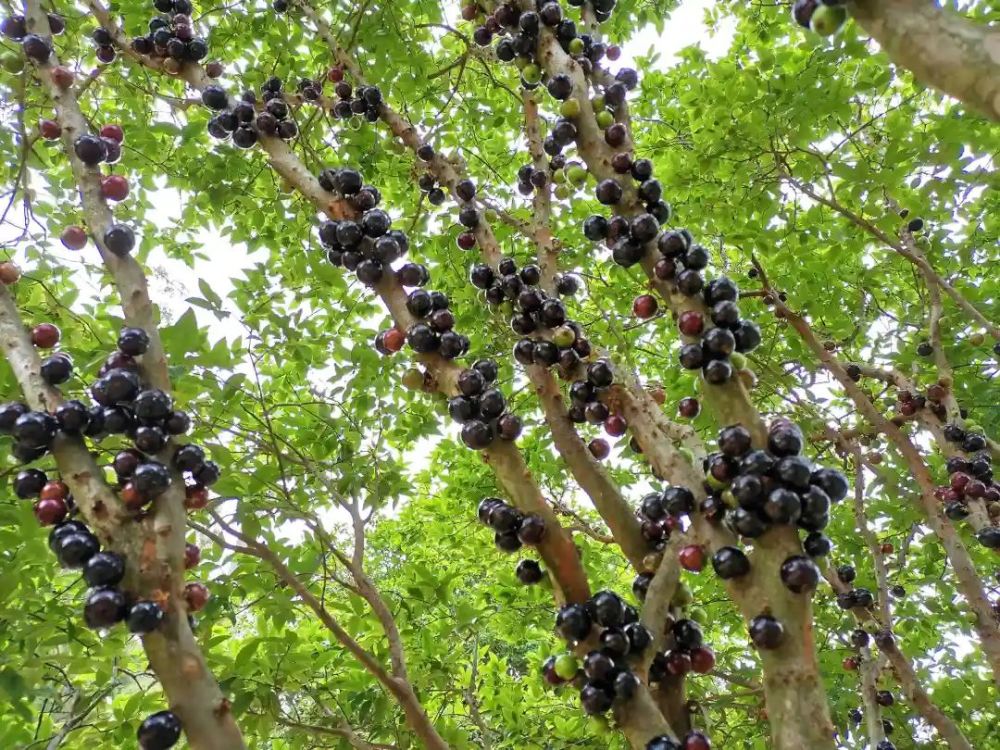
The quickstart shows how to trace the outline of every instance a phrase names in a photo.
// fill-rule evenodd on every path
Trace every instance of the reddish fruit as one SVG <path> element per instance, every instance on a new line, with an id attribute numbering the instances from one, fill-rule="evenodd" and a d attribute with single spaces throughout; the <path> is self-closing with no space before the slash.
<path id="1" fill-rule="evenodd" d="M 61 137 L 62 131 L 61 126 L 55 121 L 47 119 L 42 119 L 39 123 L 39 132 L 42 137 L 47 140 L 55 140 Z"/>
<path id="2" fill-rule="evenodd" d="M 609 45 L 606 50 L 606 56 L 609 61 L 616 61 L 620 58 L 621 54 L 621 48 L 617 45 Z"/>
<path id="3" fill-rule="evenodd" d="M 601 438 L 597 438 L 589 442 L 588 447 L 592 455 L 598 460 L 602 460 L 608 457 L 610 453 L 610 446 L 607 441 Z"/>
<path id="4" fill-rule="evenodd" d="M 859 665 L 858 660 L 854 657 L 846 657 L 842 663 L 843 668 L 848 671 L 853 671 L 857 670 Z"/>
<path id="5" fill-rule="evenodd" d="M 334 83 L 338 83 L 344 79 L 344 71 L 342 67 L 338 66 L 334 66 L 329 69 L 327 76 L 330 81 Z"/>
<path id="6" fill-rule="evenodd" d="M 942 401 L 947 395 L 947 389 L 943 386 L 939 384 L 935 384 L 928 387 L 926 394 L 928 399 L 935 401 Z"/>
<path id="7" fill-rule="evenodd" d="M 59 342 L 60 336 L 60 331 L 58 327 L 49 323 L 43 323 L 34 327 L 31 332 L 31 338 L 32 342 L 36 347 L 44 349 L 53 348 Z"/>
<path id="8" fill-rule="evenodd" d="M 678 402 L 678 412 L 682 418 L 691 419 L 697 417 L 700 412 L 700 403 L 695 397 L 685 397 Z"/>
<path id="9" fill-rule="evenodd" d="M 100 133 L 101 137 L 108 138 L 120 144 L 124 142 L 124 134 L 123 129 L 120 125 L 114 124 L 107 124 L 101 127 Z"/>
<path id="10" fill-rule="evenodd" d="M 619 437 L 625 434 L 628 426 L 626 420 L 619 415 L 611 415 L 604 421 L 604 429 L 607 434 L 614 437 Z"/>
<path id="11" fill-rule="evenodd" d="M 210 596 L 209 590 L 204 584 L 197 582 L 193 582 L 186 585 L 184 591 L 184 597 L 188 607 L 189 611 L 196 612 L 204 608 Z"/>
<path id="12" fill-rule="evenodd" d="M 693 671 L 703 674 L 711 672 L 715 665 L 716 659 L 713 651 L 710 648 L 702 647 L 691 650 L 691 658 Z"/>
<path id="13" fill-rule="evenodd" d="M 200 561 L 200 548 L 194 544 L 188 543 L 185 548 L 184 563 L 185 569 L 190 569 L 198 565 Z"/>
<path id="14" fill-rule="evenodd" d="M 696 731 L 690 731 L 685 737 L 683 743 L 682 750 L 711 750 L 711 745 L 708 739 L 702 732 Z"/>
<path id="15" fill-rule="evenodd" d="M 205 71 L 208 76 L 212 78 L 218 78 L 224 73 L 224 67 L 222 63 L 218 61 L 210 61 L 205 67 Z"/>
<path id="16" fill-rule="evenodd" d="M 467 21 L 472 21 L 479 15 L 479 7 L 475 4 L 470 4 L 462 7 L 462 18 Z"/>
<path id="17" fill-rule="evenodd" d="M 680 523 L 679 519 L 673 516 L 668 516 L 661 522 L 665 527 L 671 531 L 675 530 L 680 528 Z"/>
<path id="18" fill-rule="evenodd" d="M 883 543 L 880 547 L 882 554 L 892 554 L 894 551 L 894 545 L 891 543 Z"/>
<path id="19" fill-rule="evenodd" d="M 635 298 L 632 309 L 635 316 L 641 319 L 647 319 L 656 314 L 658 307 L 657 299 L 651 295 L 645 294 Z"/>
<path id="20" fill-rule="evenodd" d="M 699 336 L 704 329 L 704 319 L 701 313 L 689 309 L 680 315 L 678 321 L 678 328 L 683 335 L 690 336 Z"/>
<path id="21" fill-rule="evenodd" d="M 7 285 L 15 283 L 20 277 L 21 272 L 17 265 L 9 261 L 0 263 L 0 283 Z"/>
<path id="22" fill-rule="evenodd" d="M 67 485 L 60 481 L 50 481 L 43 486 L 39 494 L 40 499 L 52 499 L 65 500 L 69 494 L 69 489 Z"/>
<path id="23" fill-rule="evenodd" d="M 405 343 L 405 333 L 396 328 L 386 330 L 383 337 L 383 344 L 388 351 L 392 353 L 398 352 L 402 348 Z"/>
<path id="24" fill-rule="evenodd" d="M 129 187 L 127 179 L 121 175 L 110 175 L 103 178 L 101 182 L 101 190 L 102 194 L 107 200 L 120 201 L 125 199 L 129 192 Z"/>
<path id="25" fill-rule="evenodd" d="M 669 673 L 676 676 L 682 676 L 688 673 L 692 670 L 692 661 L 689 655 L 680 651 L 671 651 L 667 657 L 666 668 Z"/>
<path id="26" fill-rule="evenodd" d="M 986 485 L 980 480 L 973 479 L 966 484 L 964 490 L 965 495 L 972 498 L 983 498 L 986 493 L 987 489 Z"/>
<path id="27" fill-rule="evenodd" d="M 469 250 L 475 247 L 476 243 L 476 238 L 473 232 L 463 232 L 457 236 L 457 243 L 459 247 L 464 250 Z"/>
<path id="28" fill-rule="evenodd" d="M 912 416 L 916 413 L 917 409 L 916 402 L 912 401 L 901 402 L 900 407 L 900 413 L 904 416 Z"/>
<path id="29" fill-rule="evenodd" d="M 53 82 L 61 89 L 67 89 L 73 85 L 74 79 L 75 77 L 72 71 L 62 65 L 51 68 L 51 74 Z"/>
<path id="30" fill-rule="evenodd" d="M 87 233 L 81 226 L 71 226 L 64 229 L 61 236 L 61 240 L 65 247 L 71 250 L 80 250 L 86 245 L 87 239 Z"/>
<path id="31" fill-rule="evenodd" d="M 209 498 L 207 488 L 201 485 L 187 485 L 185 492 L 185 507 L 189 510 L 194 510 L 201 509 L 207 506 Z"/>
<path id="32" fill-rule="evenodd" d="M 682 548 L 679 552 L 679 561 L 682 567 L 689 571 L 695 572 L 699 572 L 704 568 L 705 560 L 705 556 L 704 549 L 699 545 L 689 545 Z"/>
<path id="33" fill-rule="evenodd" d="M 950 477 L 950 482 L 951 488 L 957 491 L 962 491 L 972 478 L 969 475 L 963 472 L 955 472 Z"/>
<path id="34" fill-rule="evenodd" d="M 53 497 L 39 499 L 34 506 L 34 514 L 37 520 L 41 525 L 46 526 L 54 525 L 63 521 L 68 513 L 68 509 L 65 500 Z"/>
<path id="35" fill-rule="evenodd" d="M 127 508 L 131 510 L 138 510 L 146 503 L 145 499 L 139 492 L 131 482 L 124 484 L 120 491 L 120 497 Z"/>

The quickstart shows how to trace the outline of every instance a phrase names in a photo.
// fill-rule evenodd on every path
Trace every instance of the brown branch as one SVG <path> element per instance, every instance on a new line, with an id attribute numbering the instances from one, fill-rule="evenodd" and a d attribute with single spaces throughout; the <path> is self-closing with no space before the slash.
<path id="1" fill-rule="evenodd" d="M 537 259 L 541 272 L 540 286 L 551 295 L 554 291 L 558 262 L 558 248 L 554 245 L 550 225 L 552 180 L 547 179 L 545 185 L 535 189 L 532 200 L 533 210 L 533 217 L 528 229 L 537 247 Z M 524 130 L 533 165 L 536 170 L 548 176 L 548 161 L 543 149 L 539 118 L 538 103 L 531 91 L 524 89 L 522 93 L 524 116 Z"/>
<path id="2" fill-rule="evenodd" d="M 855 0 L 848 4 L 848 10 L 865 31 L 875 38 L 894 64 L 909 70 L 918 82 L 937 89 L 995 120 L 1000 121 L 1000 33 L 996 27 L 966 18 L 951 9 L 920 0 Z"/>
<path id="3" fill-rule="evenodd" d="M 919 504 L 929 525 L 941 542 L 954 570 L 958 588 L 975 618 L 975 624 L 985 655 L 994 675 L 994 680 L 1000 684 L 1000 630 L 971 558 L 960 537 L 945 517 L 934 495 L 935 483 L 928 467 L 916 446 L 894 423 L 883 415 L 862 390 L 848 375 L 843 366 L 831 352 L 827 351 L 804 318 L 791 310 L 774 294 L 774 308 L 777 314 L 788 322 L 823 365 L 837 380 L 865 418 L 886 435 L 899 452 L 919 487 Z"/>
<path id="4" fill-rule="evenodd" d="M 212 516 L 217 524 L 230 536 L 242 542 L 235 544 L 200 524 L 192 524 L 198 531 L 222 546 L 236 552 L 254 557 L 268 564 L 282 582 L 289 586 L 314 613 L 319 620 L 331 633 L 393 697 L 403 710 L 410 728 L 428 748 L 439 750 L 449 750 L 449 746 L 440 736 L 416 696 L 410 683 L 389 673 L 381 663 L 343 628 L 326 607 L 269 547 L 230 525 L 214 511 Z"/>

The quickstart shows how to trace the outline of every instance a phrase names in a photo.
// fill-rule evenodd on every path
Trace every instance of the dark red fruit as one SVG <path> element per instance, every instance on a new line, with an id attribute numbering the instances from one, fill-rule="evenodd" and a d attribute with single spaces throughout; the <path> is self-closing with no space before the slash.
<path id="1" fill-rule="evenodd" d="M 127 179 L 121 175 L 110 175 L 103 178 L 101 182 L 101 190 L 102 194 L 107 200 L 120 201 L 125 199 L 129 192 L 129 185 Z"/>
<path id="2" fill-rule="evenodd" d="M 598 460 L 602 460 L 608 457 L 610 453 L 610 446 L 607 441 L 601 438 L 597 438 L 590 441 L 588 448 L 593 456 Z"/>
<path id="3" fill-rule="evenodd" d="M 628 426 L 626 420 L 619 415 L 611 415 L 605 420 L 604 425 L 605 432 L 612 437 L 619 437 L 625 434 Z"/>
<path id="4" fill-rule="evenodd" d="M 700 647 L 692 650 L 690 654 L 693 671 L 703 674 L 711 672 L 715 665 L 716 660 L 714 652 L 710 648 L 704 647 Z"/>
<path id="5" fill-rule="evenodd" d="M 705 562 L 705 552 L 703 547 L 699 545 L 689 545 L 682 548 L 679 552 L 678 558 L 682 567 L 689 571 L 695 572 L 699 572 L 703 569 Z"/>
<path id="6" fill-rule="evenodd" d="M 34 506 L 34 514 L 37 520 L 41 525 L 46 526 L 54 525 L 62 522 L 68 513 L 68 509 L 65 501 L 60 498 L 42 498 L 37 501 Z"/>
<path id="7" fill-rule="evenodd" d="M 194 612 L 198 611 L 204 608 L 210 596 L 209 590 L 204 584 L 197 582 L 191 582 L 186 585 L 184 591 L 184 597 L 189 611 Z"/>
<path id="8" fill-rule="evenodd" d="M 61 136 L 62 132 L 61 126 L 53 120 L 44 119 L 39 122 L 39 132 L 42 137 L 47 140 L 56 140 Z"/>
<path id="9" fill-rule="evenodd" d="M 658 307 L 657 299 L 651 295 L 645 294 L 635 298 L 632 309 L 635 316 L 641 319 L 647 319 L 656 314 Z"/>
<path id="10" fill-rule="evenodd" d="M 683 335 L 690 336 L 699 336 L 704 329 L 704 317 L 700 312 L 689 310 L 680 315 L 678 321 L 678 328 Z"/>
<path id="11" fill-rule="evenodd" d="M 87 239 L 87 233 L 81 226 L 71 226 L 64 229 L 61 235 L 61 240 L 65 247 L 71 250 L 80 250 L 86 245 Z"/>
<path id="12" fill-rule="evenodd" d="M 201 555 L 200 548 L 194 544 L 188 543 L 185 548 L 184 563 L 185 569 L 191 569 L 199 564 Z"/>
<path id="13" fill-rule="evenodd" d="M 681 417 L 688 419 L 692 419 L 698 416 L 700 412 L 700 403 L 695 397 L 684 397 L 678 404 L 678 412 Z"/>
<path id="14" fill-rule="evenodd" d="M 32 329 L 31 336 L 32 342 L 37 348 L 48 349 L 55 347 L 58 343 L 60 339 L 60 331 L 58 327 L 52 324 L 44 323 L 36 326 Z"/>

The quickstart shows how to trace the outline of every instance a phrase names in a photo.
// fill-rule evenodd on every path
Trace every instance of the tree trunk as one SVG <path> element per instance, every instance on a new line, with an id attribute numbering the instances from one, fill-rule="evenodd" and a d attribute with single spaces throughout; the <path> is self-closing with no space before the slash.
<path id="1" fill-rule="evenodd" d="M 918 82 L 937 89 L 1000 122 L 1000 28 L 978 23 L 926 0 L 858 0 L 848 5 L 850 13 L 867 33 L 876 39 L 894 63 L 909 70 Z"/>

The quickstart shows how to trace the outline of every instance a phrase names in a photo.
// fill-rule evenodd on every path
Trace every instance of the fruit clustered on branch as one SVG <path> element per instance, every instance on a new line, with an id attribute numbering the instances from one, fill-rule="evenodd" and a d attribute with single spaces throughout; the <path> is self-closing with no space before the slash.
<path id="1" fill-rule="evenodd" d="M 208 132 L 214 137 L 222 140 L 231 138 L 234 145 L 243 149 L 252 148 L 258 141 L 260 136 L 276 136 L 284 140 L 290 140 L 298 134 L 298 128 L 291 116 L 291 110 L 284 97 L 282 80 L 272 76 L 262 85 L 261 102 L 259 107 L 256 93 L 248 90 L 243 93 L 239 101 L 232 101 L 221 86 L 213 85 L 206 87 L 202 92 L 202 101 L 209 108 L 219 113 L 208 122 Z"/>
<path id="2" fill-rule="evenodd" d="M 176 75 L 185 62 L 198 62 L 208 55 L 208 46 L 204 39 L 195 35 L 191 17 L 193 10 L 192 0 L 154 0 L 154 8 L 165 15 L 153 17 L 149 23 L 149 34 L 131 39 L 131 47 L 135 52 L 163 60 L 164 69 Z M 111 62 L 114 58 L 114 50 L 109 32 L 99 27 L 93 34 L 93 38 L 98 47 L 98 58 L 103 62 Z"/>
<path id="3" fill-rule="evenodd" d="M 318 227 L 319 238 L 330 263 L 353 272 L 363 284 L 374 288 L 390 275 L 402 287 L 411 289 L 406 298 L 406 309 L 416 320 L 405 333 L 395 326 L 376 335 L 375 348 L 384 355 L 394 354 L 406 344 L 417 354 L 426 355 L 437 354 L 447 360 L 455 360 L 469 351 L 469 337 L 454 330 L 455 318 L 447 295 L 439 291 L 429 291 L 423 288 L 430 280 L 429 270 L 422 264 L 406 262 L 394 269 L 392 264 L 404 257 L 409 250 L 409 239 L 403 231 L 391 228 L 391 216 L 378 206 L 382 197 L 376 187 L 364 185 L 360 172 L 351 168 L 325 169 L 319 176 L 319 184 L 326 190 L 347 200 L 358 214 L 357 220 L 347 218 L 326 220 Z M 483 359 L 461 372 L 457 379 L 458 394 L 449 401 L 449 414 L 462 425 L 461 438 L 468 447 L 479 451 L 490 446 L 495 439 L 515 440 L 522 430 L 521 420 L 509 411 L 503 394 L 493 386 L 498 378 L 498 366 L 491 360 Z"/>
<path id="4" fill-rule="evenodd" d="M 118 349 L 107 358 L 89 391 L 95 405 L 89 406 L 79 400 L 65 400 L 52 413 L 32 411 L 24 403 L 14 402 L 0 406 L 0 433 L 13 437 L 13 453 L 23 464 L 42 459 L 58 440 L 90 440 L 96 444 L 113 435 L 125 435 L 133 445 L 116 453 L 111 465 L 117 479 L 118 496 L 137 521 L 145 515 L 145 508 L 171 486 L 171 470 L 155 457 L 167 448 L 170 438 L 188 432 L 192 421 L 185 412 L 175 409 L 171 398 L 159 389 L 145 387 L 140 376 L 141 359 L 150 341 L 143 329 L 124 328 L 118 338 Z M 41 525 L 52 527 L 48 545 L 63 568 L 79 570 L 90 588 L 82 611 L 88 628 L 105 629 L 124 621 L 130 632 L 144 635 L 158 629 L 165 615 L 161 601 L 138 598 L 125 589 L 126 557 L 112 550 L 102 549 L 98 538 L 78 516 L 69 487 L 38 468 L 27 468 L 17 473 L 12 486 L 17 497 L 34 500 L 34 514 Z M 209 499 L 207 487 L 219 479 L 220 470 L 196 444 L 177 447 L 173 453 L 174 468 L 186 476 L 186 507 L 203 508 Z M 174 745 L 180 736 L 180 722 L 167 710 L 148 717 L 137 732 L 143 750 L 164 750 Z M 67 354 L 58 352 L 42 361 L 41 376 L 52 387 L 67 382 L 72 374 L 72 362 Z M 51 349 L 59 343 L 59 328 L 45 322 L 32 328 L 31 341 L 40 349 Z M 203 583 L 189 582 L 183 592 L 188 613 L 203 609 L 210 595 Z M 189 543 L 185 551 L 185 568 L 193 568 L 201 559 L 198 547 Z"/>

